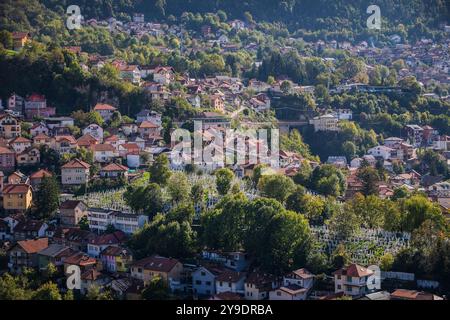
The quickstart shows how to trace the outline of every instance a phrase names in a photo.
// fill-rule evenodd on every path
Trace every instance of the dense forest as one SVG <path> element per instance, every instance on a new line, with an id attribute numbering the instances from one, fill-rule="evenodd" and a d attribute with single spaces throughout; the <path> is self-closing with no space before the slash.
<path id="1" fill-rule="evenodd" d="M 58 14 L 64 14 L 66 8 L 71 4 L 79 5 L 82 9 L 82 14 L 87 18 L 129 17 L 135 12 L 142 12 L 149 18 L 163 19 L 171 16 L 180 17 L 184 12 L 203 13 L 223 10 L 231 18 L 245 19 L 252 23 L 254 17 L 258 20 L 275 21 L 284 23 L 292 29 L 319 29 L 328 30 L 351 29 L 354 33 L 366 28 L 367 7 L 374 4 L 379 6 L 384 21 L 391 25 L 403 24 L 408 25 L 416 24 L 417 29 L 424 26 L 435 27 L 450 20 L 450 0 L 430 0 L 426 1 L 416 0 L 337 0 L 333 1 L 325 0 L 252 0 L 240 1 L 238 6 L 236 0 L 120 0 L 116 1 L 112 0 L 46 0 L 40 1 L 8 0 L 2 2 L 2 12 L 10 17 L 15 16 L 15 23 L 24 22 L 28 19 L 40 19 L 44 17 L 32 15 L 27 16 L 26 12 L 37 12 L 41 6 L 39 2 L 51 9 Z M 16 9 L 23 7 L 23 11 L 17 10 L 13 13 L 6 10 L 13 2 Z M 34 2 L 32 6 L 27 6 L 30 2 Z"/>

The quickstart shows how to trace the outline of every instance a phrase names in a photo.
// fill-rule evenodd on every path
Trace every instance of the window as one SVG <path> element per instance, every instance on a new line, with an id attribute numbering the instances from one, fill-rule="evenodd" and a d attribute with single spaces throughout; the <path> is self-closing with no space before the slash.
<path id="1" fill-rule="evenodd" d="M 277 291 L 277 296 L 281 296 L 281 292 L 279 291 Z"/>
<path id="2" fill-rule="evenodd" d="M 201 285 L 202 283 L 200 280 L 196 280 L 196 285 Z"/>

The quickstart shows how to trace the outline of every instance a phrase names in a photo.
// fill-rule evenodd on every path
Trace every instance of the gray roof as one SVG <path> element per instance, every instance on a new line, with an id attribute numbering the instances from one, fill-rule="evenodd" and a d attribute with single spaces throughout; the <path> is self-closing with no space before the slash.
<path id="1" fill-rule="evenodd" d="M 37 254 L 50 257 L 54 257 L 56 256 L 63 251 L 69 248 L 69 247 L 63 245 L 57 244 L 50 244 L 48 247 L 38 252 L 40 253 Z"/>

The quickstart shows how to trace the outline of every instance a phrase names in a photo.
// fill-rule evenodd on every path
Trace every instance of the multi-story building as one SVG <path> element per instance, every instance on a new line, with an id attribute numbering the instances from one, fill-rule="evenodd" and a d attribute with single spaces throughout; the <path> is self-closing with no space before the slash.
<path id="1" fill-rule="evenodd" d="M 88 207 L 83 201 L 79 200 L 67 200 L 60 204 L 60 224 L 66 227 L 68 226 L 73 227 L 78 225 L 80 221 L 83 217 L 87 217 L 88 213 Z"/>
<path id="2" fill-rule="evenodd" d="M 21 273 L 24 268 L 32 268 L 38 266 L 38 252 L 48 247 L 48 238 L 42 238 L 30 240 L 18 241 L 16 245 L 9 251 L 8 256 L 9 254 L 8 268 L 11 272 L 16 273 Z"/>
<path id="3" fill-rule="evenodd" d="M 0 146 L 0 170 L 6 172 L 10 172 L 14 170 L 15 168 L 16 161 L 15 160 L 15 153 L 14 151 L 9 149 L 10 148 Z"/>
<path id="4" fill-rule="evenodd" d="M 103 104 L 99 103 L 94 107 L 94 111 L 98 112 L 102 117 L 105 121 L 110 121 L 113 114 L 117 109 L 114 107 L 108 104 Z"/>
<path id="5" fill-rule="evenodd" d="M 314 127 L 315 132 L 322 131 L 339 131 L 340 129 L 338 124 L 339 120 L 337 116 L 330 114 L 326 114 L 328 115 L 324 115 L 311 119 L 310 122 Z"/>
<path id="6" fill-rule="evenodd" d="M 8 185 L 4 187 L 3 192 L 3 208 L 6 210 L 10 210 L 24 212 L 31 208 L 32 202 L 32 189 L 30 185 L 26 184 L 14 184 L 12 185 Z"/>
<path id="7" fill-rule="evenodd" d="M 21 136 L 21 126 L 19 120 L 15 117 L 10 114 L 5 113 L 0 115 L 0 137 L 1 137 L 5 139 L 10 139 Z"/>
<path id="8" fill-rule="evenodd" d="M 61 177 L 63 185 L 81 185 L 89 183 L 90 165 L 79 159 L 74 159 L 69 162 L 61 167 Z"/>
<path id="9" fill-rule="evenodd" d="M 369 277 L 375 273 L 369 269 L 356 264 L 352 264 L 348 266 L 338 270 L 333 273 L 334 277 L 335 287 L 335 293 L 343 293 L 350 296 L 355 297 L 360 297 L 370 292 L 368 285 Z"/>

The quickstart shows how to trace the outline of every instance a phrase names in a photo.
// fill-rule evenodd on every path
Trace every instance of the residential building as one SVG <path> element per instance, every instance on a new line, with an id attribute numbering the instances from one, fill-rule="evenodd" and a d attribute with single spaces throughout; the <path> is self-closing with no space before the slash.
<path id="1" fill-rule="evenodd" d="M 360 297 L 365 295 L 370 292 L 367 285 L 370 276 L 375 273 L 371 270 L 356 264 L 352 264 L 346 267 L 345 267 L 338 270 L 333 273 L 334 277 L 335 287 L 335 293 L 343 293 L 350 296 L 355 297 Z"/>
<path id="2" fill-rule="evenodd" d="M 180 280 L 183 266 L 177 259 L 161 257 L 161 256 L 154 255 L 135 262 L 131 266 L 131 276 L 136 279 L 141 280 L 146 284 L 155 277 L 159 277 L 165 281 L 168 284 L 170 280 Z"/>
<path id="3" fill-rule="evenodd" d="M 220 274 L 226 270 L 215 266 L 200 266 L 199 268 L 192 272 L 192 289 L 194 294 L 200 296 L 210 296 L 216 294 L 216 277 Z"/>
<path id="4" fill-rule="evenodd" d="M 84 128 L 82 132 L 84 136 L 85 135 L 88 134 L 100 142 L 104 141 L 103 140 L 104 132 L 103 128 L 96 124 L 91 124 Z"/>
<path id="5" fill-rule="evenodd" d="M 103 250 L 110 246 L 119 246 L 124 243 L 126 239 L 126 234 L 121 231 L 114 231 L 116 232 L 100 235 L 90 240 L 87 247 L 87 252 L 91 257 L 98 258 Z"/>
<path id="6" fill-rule="evenodd" d="M 109 144 L 96 144 L 92 146 L 91 147 L 91 148 L 94 153 L 94 159 L 96 162 L 103 163 L 107 163 L 112 161 L 119 156 L 119 154 L 113 145 Z"/>
<path id="7" fill-rule="evenodd" d="M 131 251 L 125 248 L 118 246 L 107 246 L 100 254 L 100 259 L 102 263 L 105 270 L 112 273 L 119 272 L 129 272 L 129 268 L 133 260 Z"/>
<path id="8" fill-rule="evenodd" d="M 20 137 L 16 137 L 10 141 L 10 145 L 16 153 L 21 153 L 31 146 L 32 141 L 26 138 L 22 137 L 18 136 Z"/>
<path id="9" fill-rule="evenodd" d="M 245 292 L 244 285 L 246 274 L 242 272 L 239 272 L 231 270 L 226 270 L 220 274 L 216 278 L 216 293 L 228 292 L 237 293 L 243 295 Z"/>
<path id="10" fill-rule="evenodd" d="M 100 169 L 100 176 L 103 178 L 117 179 L 122 177 L 126 179 L 128 178 L 128 167 L 125 166 L 120 164 L 115 163 L 111 163 L 107 165 Z"/>
<path id="11" fill-rule="evenodd" d="M 53 174 L 44 169 L 41 169 L 31 174 L 29 180 L 30 178 L 30 183 L 33 189 L 34 190 L 38 190 L 40 185 L 42 182 L 44 178 L 50 178 L 54 175 Z"/>
<path id="12" fill-rule="evenodd" d="M 19 166 L 29 166 L 36 165 L 40 163 L 40 153 L 39 148 L 35 147 L 30 147 L 21 152 L 16 154 L 16 159 L 18 167 Z"/>
<path id="13" fill-rule="evenodd" d="M 245 281 L 245 292 L 244 296 L 246 300 L 266 300 L 269 296 L 269 292 L 273 290 L 278 287 L 278 282 L 274 276 L 269 274 L 258 272 L 251 272 L 247 277 Z"/>
<path id="14" fill-rule="evenodd" d="M 31 208 L 33 196 L 32 195 L 32 187 L 27 184 L 16 184 L 12 185 L 6 185 L 3 190 L 3 209 L 8 210 L 24 212 Z"/>
<path id="15" fill-rule="evenodd" d="M 14 32 L 12 33 L 13 43 L 13 47 L 15 51 L 20 51 L 30 39 L 29 34 L 26 32 Z"/>
<path id="16" fill-rule="evenodd" d="M 12 115 L 7 113 L 3 113 L 5 114 L 0 114 L 0 137 L 7 139 L 10 139 L 21 136 L 21 127 L 20 123 L 18 119 Z"/>
<path id="17" fill-rule="evenodd" d="M 43 221 L 38 220 L 34 220 L 28 219 L 30 220 L 25 220 L 21 221 L 14 227 L 13 232 L 14 240 L 16 241 L 44 237 L 48 228 L 48 224 Z"/>
<path id="18" fill-rule="evenodd" d="M 60 222 L 62 226 L 74 227 L 78 225 L 80 221 L 83 217 L 87 217 L 88 213 L 88 207 L 83 201 L 79 200 L 65 200 L 60 206 L 59 210 Z"/>
<path id="19" fill-rule="evenodd" d="M 90 165 L 79 159 L 75 159 L 70 161 L 61 167 L 61 177 L 63 185 L 80 185 L 87 184 L 89 181 Z"/>
<path id="20" fill-rule="evenodd" d="M 99 103 L 94 107 L 94 111 L 98 112 L 102 117 L 105 121 L 110 121 L 114 112 L 117 110 L 116 108 L 108 104 L 103 104 Z"/>
<path id="21" fill-rule="evenodd" d="M 311 123 L 314 127 L 315 132 L 322 131 L 339 131 L 340 129 L 338 124 L 339 120 L 337 116 L 330 114 L 326 114 L 328 115 L 324 115 L 316 117 L 310 120 L 310 125 Z"/>
<path id="22" fill-rule="evenodd" d="M 21 273 L 24 268 L 32 268 L 38 266 L 38 252 L 48 247 L 49 243 L 47 238 L 40 238 L 38 239 L 19 241 L 17 243 L 8 253 L 9 258 L 8 261 L 8 269 L 13 273 Z"/>
<path id="23" fill-rule="evenodd" d="M 40 270 L 45 270 L 51 262 L 56 268 L 62 267 L 66 258 L 74 254 L 75 250 L 67 246 L 62 245 L 53 243 L 47 247 L 37 253 L 38 259 L 38 266 Z"/>
<path id="24" fill-rule="evenodd" d="M 14 170 L 15 168 L 15 152 L 9 148 L 0 146 L 0 170 L 4 172 L 10 172 Z"/>

